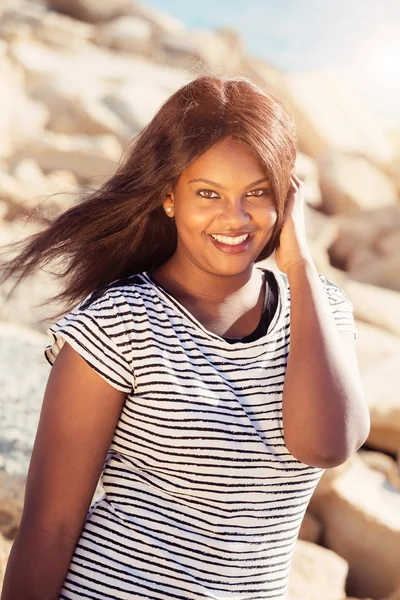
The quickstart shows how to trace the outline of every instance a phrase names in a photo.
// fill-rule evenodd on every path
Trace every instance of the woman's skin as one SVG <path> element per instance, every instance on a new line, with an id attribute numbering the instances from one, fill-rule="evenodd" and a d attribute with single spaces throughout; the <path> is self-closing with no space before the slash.
<path id="1" fill-rule="evenodd" d="M 254 267 L 254 262 L 271 235 L 277 216 L 266 181 L 254 183 L 266 177 L 254 155 L 229 138 L 213 146 L 181 174 L 175 189 L 170 189 L 163 203 L 167 215 L 175 219 L 178 236 L 177 250 L 173 256 L 151 274 L 208 329 L 222 336 L 241 337 L 252 332 L 260 320 L 263 300 L 261 272 Z M 291 294 L 291 340 L 283 396 L 283 419 L 285 443 L 292 455 L 308 464 L 325 468 L 341 464 L 365 442 L 369 434 L 370 420 L 358 368 L 354 337 L 351 332 L 339 332 L 307 243 L 304 220 L 304 195 L 302 182 L 293 174 L 285 211 L 285 219 L 275 257 L 278 268 L 288 276 Z M 213 243 L 209 234 L 237 235 L 251 231 L 251 238 L 239 254 Z M 191 181 L 198 178 L 206 179 L 212 183 Z"/>

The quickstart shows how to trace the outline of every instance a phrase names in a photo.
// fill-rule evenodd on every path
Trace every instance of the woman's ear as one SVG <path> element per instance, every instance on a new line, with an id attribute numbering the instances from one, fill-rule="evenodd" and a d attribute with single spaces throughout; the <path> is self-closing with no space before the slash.
<path id="1" fill-rule="evenodd" d="M 167 215 L 167 216 L 172 217 L 174 216 L 174 201 L 172 189 L 169 189 L 163 202 L 162 203 L 164 209 Z"/>

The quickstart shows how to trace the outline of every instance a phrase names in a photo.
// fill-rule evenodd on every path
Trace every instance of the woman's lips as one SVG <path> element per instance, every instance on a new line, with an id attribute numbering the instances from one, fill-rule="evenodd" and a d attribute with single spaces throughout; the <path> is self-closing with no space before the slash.
<path id="1" fill-rule="evenodd" d="M 227 244 L 217 240 L 210 235 L 208 236 L 216 248 L 226 253 L 239 254 L 245 252 L 248 248 L 251 243 L 253 237 L 253 233 L 249 233 L 248 238 L 241 243 L 234 245 Z M 239 237 L 244 234 L 232 236 L 225 236 L 228 237 Z"/>

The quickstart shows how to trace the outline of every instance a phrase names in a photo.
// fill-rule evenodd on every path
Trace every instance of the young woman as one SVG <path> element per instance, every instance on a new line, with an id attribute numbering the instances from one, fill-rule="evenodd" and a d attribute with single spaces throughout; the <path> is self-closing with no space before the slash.
<path id="1" fill-rule="evenodd" d="M 115 174 L 99 190 L 30 239 L 6 272 L 24 275 L 55 258 L 63 258 L 67 283 L 59 297 L 72 302 L 68 313 L 48 329 L 51 340 L 44 353 L 53 366 L 47 384 L 28 475 L 22 523 L 8 562 L 2 600 L 110 599 L 264 599 L 285 599 L 292 554 L 306 507 L 324 469 L 342 463 L 364 443 L 369 431 L 369 418 L 358 371 L 354 345 L 356 332 L 351 304 L 341 289 L 315 270 L 304 229 L 303 185 L 293 173 L 295 154 L 294 123 L 279 101 L 242 77 L 231 78 L 203 75 L 184 86 L 171 96 L 137 138 Z M 256 265 L 274 252 L 279 271 Z M 91 505 L 100 474 L 105 494 Z"/>

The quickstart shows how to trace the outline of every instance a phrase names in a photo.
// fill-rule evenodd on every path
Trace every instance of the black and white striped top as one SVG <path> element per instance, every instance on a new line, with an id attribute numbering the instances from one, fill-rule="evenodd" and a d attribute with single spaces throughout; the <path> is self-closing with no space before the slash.
<path id="1" fill-rule="evenodd" d="M 101 482 L 106 493 L 90 507 L 59 598 L 67 599 L 113 600 L 117 599 L 188 600 L 216 599 L 283 600 L 286 595 L 292 554 L 308 502 L 324 470 L 304 464 L 291 455 L 283 442 L 282 393 L 290 342 L 290 289 L 286 274 L 274 270 L 278 288 L 278 304 L 266 333 L 254 341 L 232 343 L 209 331 L 173 297 L 144 273 L 120 280 L 96 291 L 47 330 L 52 342 L 43 352 L 52 365 L 65 340 L 111 385 L 128 394 L 102 472 Z M 338 328 L 356 333 L 351 302 L 338 286 L 320 274 Z"/>

